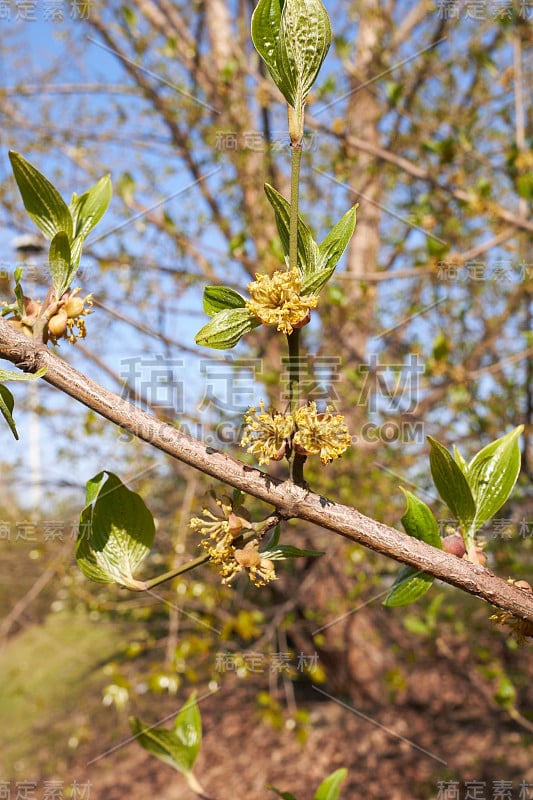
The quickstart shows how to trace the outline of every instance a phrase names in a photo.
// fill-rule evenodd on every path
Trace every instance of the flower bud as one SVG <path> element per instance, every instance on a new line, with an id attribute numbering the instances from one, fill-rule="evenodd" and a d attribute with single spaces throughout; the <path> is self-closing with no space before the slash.
<path id="1" fill-rule="evenodd" d="M 232 511 L 231 511 L 228 517 L 228 525 L 229 531 L 234 538 L 240 534 L 243 529 L 245 522 L 242 518 L 237 515 Z"/>
<path id="2" fill-rule="evenodd" d="M 485 554 L 479 545 L 475 543 L 471 543 L 468 549 L 467 559 L 473 563 L 485 566 L 487 562 L 487 558 Z"/>
<path id="3" fill-rule="evenodd" d="M 67 313 L 64 309 L 60 309 L 54 316 L 52 316 L 48 323 L 48 329 L 50 334 L 54 337 L 61 337 L 64 333 L 66 329 L 67 325 Z"/>
<path id="4" fill-rule="evenodd" d="M 443 538 L 442 543 L 443 550 L 460 558 L 464 556 L 466 549 L 463 538 L 458 532 Z"/>
<path id="5" fill-rule="evenodd" d="M 40 303 L 24 295 L 23 300 L 24 308 L 26 316 L 37 315 L 39 311 L 40 307 Z"/>
<path id="6" fill-rule="evenodd" d="M 83 312 L 84 308 L 84 302 L 82 298 L 76 295 L 73 295 L 68 299 L 63 307 L 66 313 L 68 318 L 72 319 L 79 316 Z"/>
<path id="7" fill-rule="evenodd" d="M 236 562 L 246 569 L 259 566 L 261 563 L 261 556 L 258 551 L 254 548 L 245 547 L 244 549 L 236 549 L 234 555 Z"/>

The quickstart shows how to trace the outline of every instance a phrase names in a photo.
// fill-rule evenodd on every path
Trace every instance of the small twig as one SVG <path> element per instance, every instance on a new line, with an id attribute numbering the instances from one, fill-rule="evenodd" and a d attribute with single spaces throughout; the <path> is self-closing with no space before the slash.
<path id="1" fill-rule="evenodd" d="M 143 591 L 151 589 L 163 583 L 173 579 L 206 563 L 210 560 L 210 556 L 205 554 L 156 577 L 148 581 L 146 581 L 140 590 Z"/>

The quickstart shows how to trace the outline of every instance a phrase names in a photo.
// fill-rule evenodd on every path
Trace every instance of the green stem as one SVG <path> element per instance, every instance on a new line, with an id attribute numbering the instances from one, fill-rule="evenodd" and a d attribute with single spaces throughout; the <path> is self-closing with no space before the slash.
<path id="1" fill-rule="evenodd" d="M 298 237 L 299 185 L 303 135 L 303 107 L 297 115 L 295 110 L 289 107 L 289 131 L 291 139 L 291 185 L 289 235 L 289 270 L 298 269 Z M 300 329 L 295 329 L 288 337 L 289 365 L 289 408 L 291 414 L 295 412 L 299 405 L 300 372 L 299 353 Z M 306 457 L 294 452 L 291 464 L 291 477 L 294 483 L 301 486 L 305 485 L 303 470 Z"/>
<path id="2" fill-rule="evenodd" d="M 289 106 L 289 127 L 291 131 L 291 187 L 289 233 L 289 270 L 298 269 L 298 222 L 299 188 L 300 169 L 302 149 L 302 136 L 294 135 L 291 129 L 293 122 L 294 110 Z M 288 337 L 289 365 L 289 402 L 290 412 L 294 413 L 298 406 L 299 400 L 299 329 L 295 329 Z"/>
<path id="3" fill-rule="evenodd" d="M 160 575 L 148 581 L 139 583 L 137 591 L 145 591 L 153 588 L 178 576 L 194 569 L 210 561 L 211 556 L 207 553 L 174 569 Z M 235 539 L 235 544 L 243 545 L 250 541 L 262 537 L 267 530 L 279 523 L 280 519 L 278 515 L 273 515 L 262 522 L 262 530 L 259 531 L 255 529 L 247 531 Z"/>
<path id="4" fill-rule="evenodd" d="M 299 349 L 300 329 L 294 329 L 292 333 L 287 336 L 289 359 L 289 411 L 292 415 L 297 409 L 299 404 L 299 388 L 300 376 L 299 353 Z"/>
<path id="5" fill-rule="evenodd" d="M 159 585 L 206 563 L 211 559 L 207 553 L 181 566 L 145 582 L 143 590 L 151 589 Z"/>
<path id="6" fill-rule="evenodd" d="M 300 382 L 299 343 L 300 329 L 295 329 L 287 338 L 288 342 L 289 356 L 289 408 L 291 415 L 295 412 L 299 405 Z M 291 464 L 291 478 L 296 485 L 305 486 L 303 467 L 306 460 L 306 456 L 299 453 L 294 453 Z"/>
<path id="7" fill-rule="evenodd" d="M 299 189 L 300 168 L 302 151 L 302 143 L 300 139 L 299 141 L 291 141 L 291 190 L 290 213 L 289 238 L 289 269 L 296 269 L 298 266 L 298 223 Z"/>

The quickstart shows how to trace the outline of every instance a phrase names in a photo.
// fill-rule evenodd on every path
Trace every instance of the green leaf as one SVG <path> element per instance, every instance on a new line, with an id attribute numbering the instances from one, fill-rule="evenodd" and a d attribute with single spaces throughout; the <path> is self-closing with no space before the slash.
<path id="1" fill-rule="evenodd" d="M 0 383 L 0 413 L 2 414 L 11 430 L 16 440 L 20 439 L 19 438 L 15 423 L 12 415 L 14 407 L 14 398 L 10 391 Z"/>
<path id="2" fill-rule="evenodd" d="M 507 434 L 488 445 L 475 455 L 468 465 L 468 480 L 476 506 L 474 529 L 476 530 L 493 517 L 506 501 L 511 493 L 520 472 L 521 458 L 518 440 L 524 426 L 520 425 Z"/>
<path id="3" fill-rule="evenodd" d="M 44 367 L 35 373 L 28 373 L 16 372 L 0 369 L 0 412 L 4 417 L 16 440 L 20 439 L 12 416 L 14 407 L 14 399 L 11 393 L 6 387 L 2 385 L 2 382 L 7 380 L 24 381 L 33 380 L 39 378 L 46 373 L 48 367 Z"/>
<path id="4" fill-rule="evenodd" d="M 308 226 L 299 215 L 298 222 L 298 265 L 304 279 L 309 273 L 316 272 L 319 255 L 319 249 Z M 273 187 L 266 182 L 264 186 L 266 195 L 274 211 L 276 223 L 285 255 L 289 256 L 290 226 L 290 203 Z"/>
<path id="5" fill-rule="evenodd" d="M 201 747 L 202 733 L 201 715 L 196 702 L 196 694 L 192 693 L 186 705 L 182 708 L 175 721 L 174 730 L 175 735 L 186 749 L 185 762 L 188 766 L 189 772 L 193 767 Z"/>
<path id="6" fill-rule="evenodd" d="M 319 246 L 319 257 L 317 265 L 318 270 L 327 269 L 333 271 L 344 252 L 352 237 L 355 230 L 356 222 L 356 212 L 359 204 L 355 204 L 341 219 L 333 228 Z"/>
<path id="7" fill-rule="evenodd" d="M 281 77 L 277 68 L 276 59 L 276 51 L 280 36 L 281 14 L 283 6 L 283 0 L 260 0 L 252 14 L 251 27 L 251 35 L 254 46 L 265 63 L 276 85 L 281 82 Z"/>
<path id="8" fill-rule="evenodd" d="M 511 679 L 503 672 L 498 672 L 497 677 L 497 685 L 494 694 L 494 698 L 499 705 L 509 711 L 515 710 L 517 699 L 517 690 Z"/>
<path id="9" fill-rule="evenodd" d="M 87 485 L 87 498 L 88 502 L 81 515 L 76 551 L 76 559 L 81 570 L 89 579 L 101 582 L 115 582 L 127 588 L 138 590 L 144 588 L 144 584 L 134 579 L 133 574 L 152 546 L 155 534 L 155 527 L 153 518 L 141 497 L 124 486 L 118 477 L 107 471 L 96 476 Z M 104 473 L 107 477 L 104 481 Z"/>
<path id="10" fill-rule="evenodd" d="M 237 344 L 242 336 L 262 323 L 245 308 L 225 309 L 218 313 L 196 334 L 195 341 L 199 346 L 207 346 L 216 349 L 231 349 Z"/>
<path id="11" fill-rule="evenodd" d="M 11 380 L 18 381 L 27 381 L 34 380 L 43 376 L 47 372 L 47 367 L 44 367 L 34 373 L 29 373 L 17 372 L 6 370 L 0 369 L 0 382 Z"/>
<path id="12" fill-rule="evenodd" d="M 466 478 L 468 479 L 468 467 L 467 463 L 458 449 L 454 444 L 453 447 L 453 452 L 454 458 L 456 462 L 461 469 Z"/>
<path id="13" fill-rule="evenodd" d="M 260 552 L 261 556 L 273 560 L 284 560 L 292 558 L 305 557 L 307 556 L 316 557 L 324 555 L 325 551 L 318 551 L 307 549 L 301 549 L 291 545 L 276 545 L 272 547 L 269 546 L 266 550 Z"/>
<path id="14" fill-rule="evenodd" d="M 94 554 L 89 540 L 92 536 L 92 529 L 93 507 L 91 505 L 85 507 L 81 513 L 76 546 L 75 551 L 76 559 L 79 567 L 83 574 L 90 580 L 102 583 L 114 583 L 115 579 L 101 564 L 101 560 Z"/>
<path id="15" fill-rule="evenodd" d="M 39 172 L 35 167 L 18 153 L 10 150 L 9 155 L 15 179 L 19 189 L 26 211 L 30 217 L 48 239 L 52 240 L 56 233 L 64 230 L 70 240 L 73 232 L 73 225 L 70 211 L 59 193 L 46 177 Z"/>
<path id="16" fill-rule="evenodd" d="M 79 197 L 74 194 L 70 208 L 74 225 L 72 248 L 72 263 L 77 267 L 81 257 L 83 243 L 90 232 L 105 214 L 112 196 L 112 187 L 110 175 L 106 175 L 87 191 Z"/>
<path id="17" fill-rule="evenodd" d="M 407 508 L 401 520 L 407 534 L 442 550 L 442 543 L 437 522 L 433 514 L 426 504 L 409 491 L 402 489 L 407 502 Z M 397 607 L 407 605 L 415 601 L 425 594 L 432 585 L 433 577 L 410 566 L 403 566 L 383 604 L 388 607 Z"/>
<path id="18" fill-rule="evenodd" d="M 87 481 L 86 486 L 86 492 L 85 505 L 86 507 L 91 506 L 97 497 L 102 485 L 106 478 L 107 472 L 103 471 Z"/>
<path id="19" fill-rule="evenodd" d="M 425 503 L 413 494 L 407 490 L 402 489 L 407 503 L 407 507 L 401 521 L 408 535 L 425 542 L 438 549 L 442 549 L 442 544 L 437 522 L 433 513 Z"/>
<path id="20" fill-rule="evenodd" d="M 242 506 L 246 499 L 246 494 L 242 490 L 234 488 L 232 492 L 232 499 L 231 499 L 233 511 L 235 511 Z M 214 493 L 215 497 L 214 498 L 216 502 L 216 493 Z"/>
<path id="21" fill-rule="evenodd" d="M 471 526 L 475 518 L 476 508 L 474 499 L 468 482 L 461 468 L 446 448 L 436 440 L 428 436 L 431 448 L 430 453 L 430 466 L 433 479 L 441 497 L 461 524 L 465 536 L 469 537 Z"/>
<path id="22" fill-rule="evenodd" d="M 321 0 L 286 0 L 281 16 L 280 33 L 275 52 L 276 69 L 280 76 L 278 87 L 290 105 L 299 110 L 304 103 L 310 90 L 316 79 L 331 43 L 331 29 L 328 15 Z"/>
<path id="23" fill-rule="evenodd" d="M 267 785 L 267 788 L 272 791 L 276 793 L 282 800 L 297 800 L 297 798 L 290 792 L 282 792 L 272 785 Z"/>
<path id="24" fill-rule="evenodd" d="M 72 268 L 70 246 L 68 236 L 64 231 L 60 231 L 55 235 L 50 244 L 49 257 L 49 266 L 57 299 L 60 299 L 63 294 L 68 288 L 74 277 L 76 270 Z"/>
<path id="25" fill-rule="evenodd" d="M 291 545 L 279 545 L 280 533 L 280 526 L 276 525 L 272 535 L 265 547 L 265 549 L 260 551 L 261 557 L 273 560 L 283 560 L 301 557 L 316 557 L 324 555 L 324 551 L 317 551 L 309 549 L 301 549 Z"/>
<path id="26" fill-rule="evenodd" d="M 23 268 L 22 265 L 15 269 L 14 274 L 15 281 L 14 292 L 16 299 L 16 309 L 21 317 L 25 316 L 24 293 L 21 285 L 21 281 L 23 272 Z"/>
<path id="27" fill-rule="evenodd" d="M 252 40 L 258 52 L 263 59 L 271 76 L 289 104 L 297 109 L 301 108 L 318 74 L 331 42 L 331 30 L 328 15 L 320 0 L 260 0 L 252 17 Z"/>
<path id="28" fill-rule="evenodd" d="M 281 532 L 281 528 L 279 522 L 274 528 L 273 532 L 269 540 L 266 545 L 265 550 L 268 551 L 272 550 L 276 546 L 278 545 L 280 538 Z"/>
<path id="29" fill-rule="evenodd" d="M 390 591 L 383 603 L 385 607 L 399 607 L 408 605 L 418 600 L 430 589 L 433 582 L 433 577 L 414 568 L 409 566 L 404 566 L 400 570 Z"/>
<path id="30" fill-rule="evenodd" d="M 329 280 L 333 274 L 335 268 L 329 269 L 319 270 L 311 273 L 303 280 L 301 289 L 302 295 L 306 295 L 311 294 L 318 295 L 322 289 Z"/>
<path id="31" fill-rule="evenodd" d="M 203 307 L 205 312 L 211 317 L 224 310 L 231 309 L 241 308 L 245 307 L 245 299 L 237 292 L 230 287 L 222 286 L 207 286 L 204 288 L 203 301 Z"/>
<path id="32" fill-rule="evenodd" d="M 200 749 L 202 736 L 201 719 L 194 693 L 193 692 L 189 701 L 181 710 L 176 719 L 173 729 L 158 729 L 148 725 L 134 717 L 130 719 L 130 727 L 139 744 L 148 752 L 186 775 L 191 773 L 193 767 Z"/>
<path id="33" fill-rule="evenodd" d="M 315 264 L 314 271 L 308 271 L 302 284 L 302 294 L 311 293 L 315 295 L 319 293 L 331 277 L 354 232 L 356 223 L 356 212 L 358 203 L 350 209 L 334 227 L 319 246 Z"/>
<path id="34" fill-rule="evenodd" d="M 449 250 L 449 245 L 446 243 L 438 240 L 431 235 L 426 236 L 426 244 L 427 252 L 429 257 L 438 259 L 443 257 Z"/>
<path id="35" fill-rule="evenodd" d="M 176 750 L 179 754 L 180 746 L 172 731 L 166 729 L 158 730 L 152 727 L 133 716 L 129 721 L 132 732 L 139 744 L 149 753 L 155 756 L 167 764 L 177 769 L 175 755 Z"/>
<path id="36" fill-rule="evenodd" d="M 315 795 L 315 800 L 338 800 L 341 785 L 346 779 L 348 772 L 347 768 L 341 768 L 330 774 L 319 786 Z"/>

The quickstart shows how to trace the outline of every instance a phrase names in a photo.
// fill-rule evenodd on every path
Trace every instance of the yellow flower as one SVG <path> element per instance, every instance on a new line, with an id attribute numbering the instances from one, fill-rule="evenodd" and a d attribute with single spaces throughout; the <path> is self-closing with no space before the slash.
<path id="1" fill-rule="evenodd" d="M 233 537 L 229 530 L 229 525 L 228 521 L 217 517 L 206 508 L 202 509 L 203 518 L 195 517 L 190 520 L 189 525 L 193 530 L 197 531 L 202 535 L 206 537 L 202 540 L 201 545 L 216 563 L 223 561 L 230 553 L 230 549 L 233 541 Z"/>
<path id="2" fill-rule="evenodd" d="M 83 298 L 79 297 L 80 288 L 76 288 L 72 292 L 68 292 L 63 295 L 60 301 L 58 310 L 51 318 L 48 322 L 46 336 L 56 345 L 59 339 L 66 338 L 70 343 L 74 344 L 77 339 L 82 339 L 86 337 L 86 327 L 83 317 L 92 313 L 92 293 Z"/>
<path id="3" fill-rule="evenodd" d="M 510 628 L 510 633 L 520 646 L 525 642 L 526 637 L 533 638 L 533 622 L 516 616 L 507 611 L 499 610 L 488 619 L 497 624 L 505 625 Z M 532 588 L 530 584 L 526 581 L 509 578 L 507 582 L 513 584 L 522 590 L 531 594 Z"/>
<path id="4" fill-rule="evenodd" d="M 189 525 L 193 530 L 197 531 L 206 538 L 202 540 L 201 544 L 215 563 L 220 564 L 233 557 L 233 540 L 240 535 L 242 531 L 248 527 L 247 510 L 242 507 L 238 508 L 240 515 L 236 515 L 231 499 L 226 496 L 215 497 L 215 502 L 218 507 L 217 512 L 213 513 L 209 508 L 202 508 L 203 518 L 195 517 L 190 520 Z"/>
<path id="5" fill-rule="evenodd" d="M 523 644 L 527 637 L 533 637 L 533 622 L 517 617 L 506 611 L 501 611 L 488 618 L 496 624 L 504 625 L 510 628 L 510 635 L 516 640 L 518 644 Z"/>
<path id="6" fill-rule="evenodd" d="M 317 413 L 316 403 L 313 402 L 297 410 L 294 415 L 294 420 L 297 428 L 293 441 L 295 449 L 304 454 L 319 454 L 323 465 L 328 463 L 342 454 L 351 444 L 351 437 L 345 424 L 343 415 L 332 414 L 333 409 L 328 406 L 327 411 L 323 413 Z"/>
<path id="7" fill-rule="evenodd" d="M 214 497 L 218 508 L 215 514 L 208 508 L 202 508 L 202 517 L 193 517 L 189 523 L 190 527 L 205 537 L 200 543 L 215 564 L 222 578 L 222 583 L 228 585 L 241 571 L 245 570 L 250 580 L 258 587 L 265 585 L 268 581 L 275 580 L 276 576 L 273 563 L 258 552 L 259 540 L 254 538 L 241 549 L 235 548 L 235 541 L 244 531 L 249 529 L 248 511 L 240 504 L 234 508 L 233 500 L 224 496 L 220 498 Z"/>
<path id="8" fill-rule="evenodd" d="M 277 330 L 286 334 L 291 334 L 294 328 L 302 327 L 308 321 L 311 309 L 317 307 L 318 299 L 315 295 L 301 296 L 301 278 L 298 269 L 293 269 L 289 271 L 276 271 L 272 276 L 256 274 L 256 282 L 250 283 L 248 287 L 251 297 L 246 303 L 248 310 L 266 325 L 277 325 Z"/>
<path id="9" fill-rule="evenodd" d="M 83 317 L 92 313 L 93 302 L 91 293 L 83 299 L 77 296 L 80 288 L 73 290 L 63 309 L 67 312 L 67 338 L 70 343 L 74 344 L 77 339 L 82 339 L 86 337 L 86 327 Z"/>
<path id="10" fill-rule="evenodd" d="M 189 524 L 191 528 L 206 537 L 199 543 L 207 552 L 211 559 L 216 565 L 218 570 L 222 577 L 222 582 L 227 583 L 241 571 L 241 567 L 235 558 L 235 548 L 233 544 L 234 540 L 240 533 L 242 526 L 230 526 L 230 519 L 233 513 L 230 507 L 226 506 L 218 497 L 216 501 L 221 509 L 224 516 L 215 515 L 207 508 L 202 509 L 203 518 L 197 517 L 192 518 Z"/>
<path id="11" fill-rule="evenodd" d="M 258 550 L 259 543 L 256 539 L 246 545 L 244 549 L 240 550 L 235 550 L 235 558 L 240 567 L 247 571 L 249 579 L 258 587 L 262 586 L 271 581 L 277 579 L 273 562 L 269 558 L 264 558 Z"/>
<path id="12" fill-rule="evenodd" d="M 268 464 L 270 460 L 281 460 L 285 454 L 288 441 L 294 430 L 294 422 L 291 416 L 287 416 L 272 409 L 265 413 L 264 404 L 261 400 L 259 404 L 259 414 L 256 408 L 250 408 L 245 416 L 245 432 L 241 441 L 241 447 L 247 447 L 247 451 L 257 457 L 259 464 Z"/>

